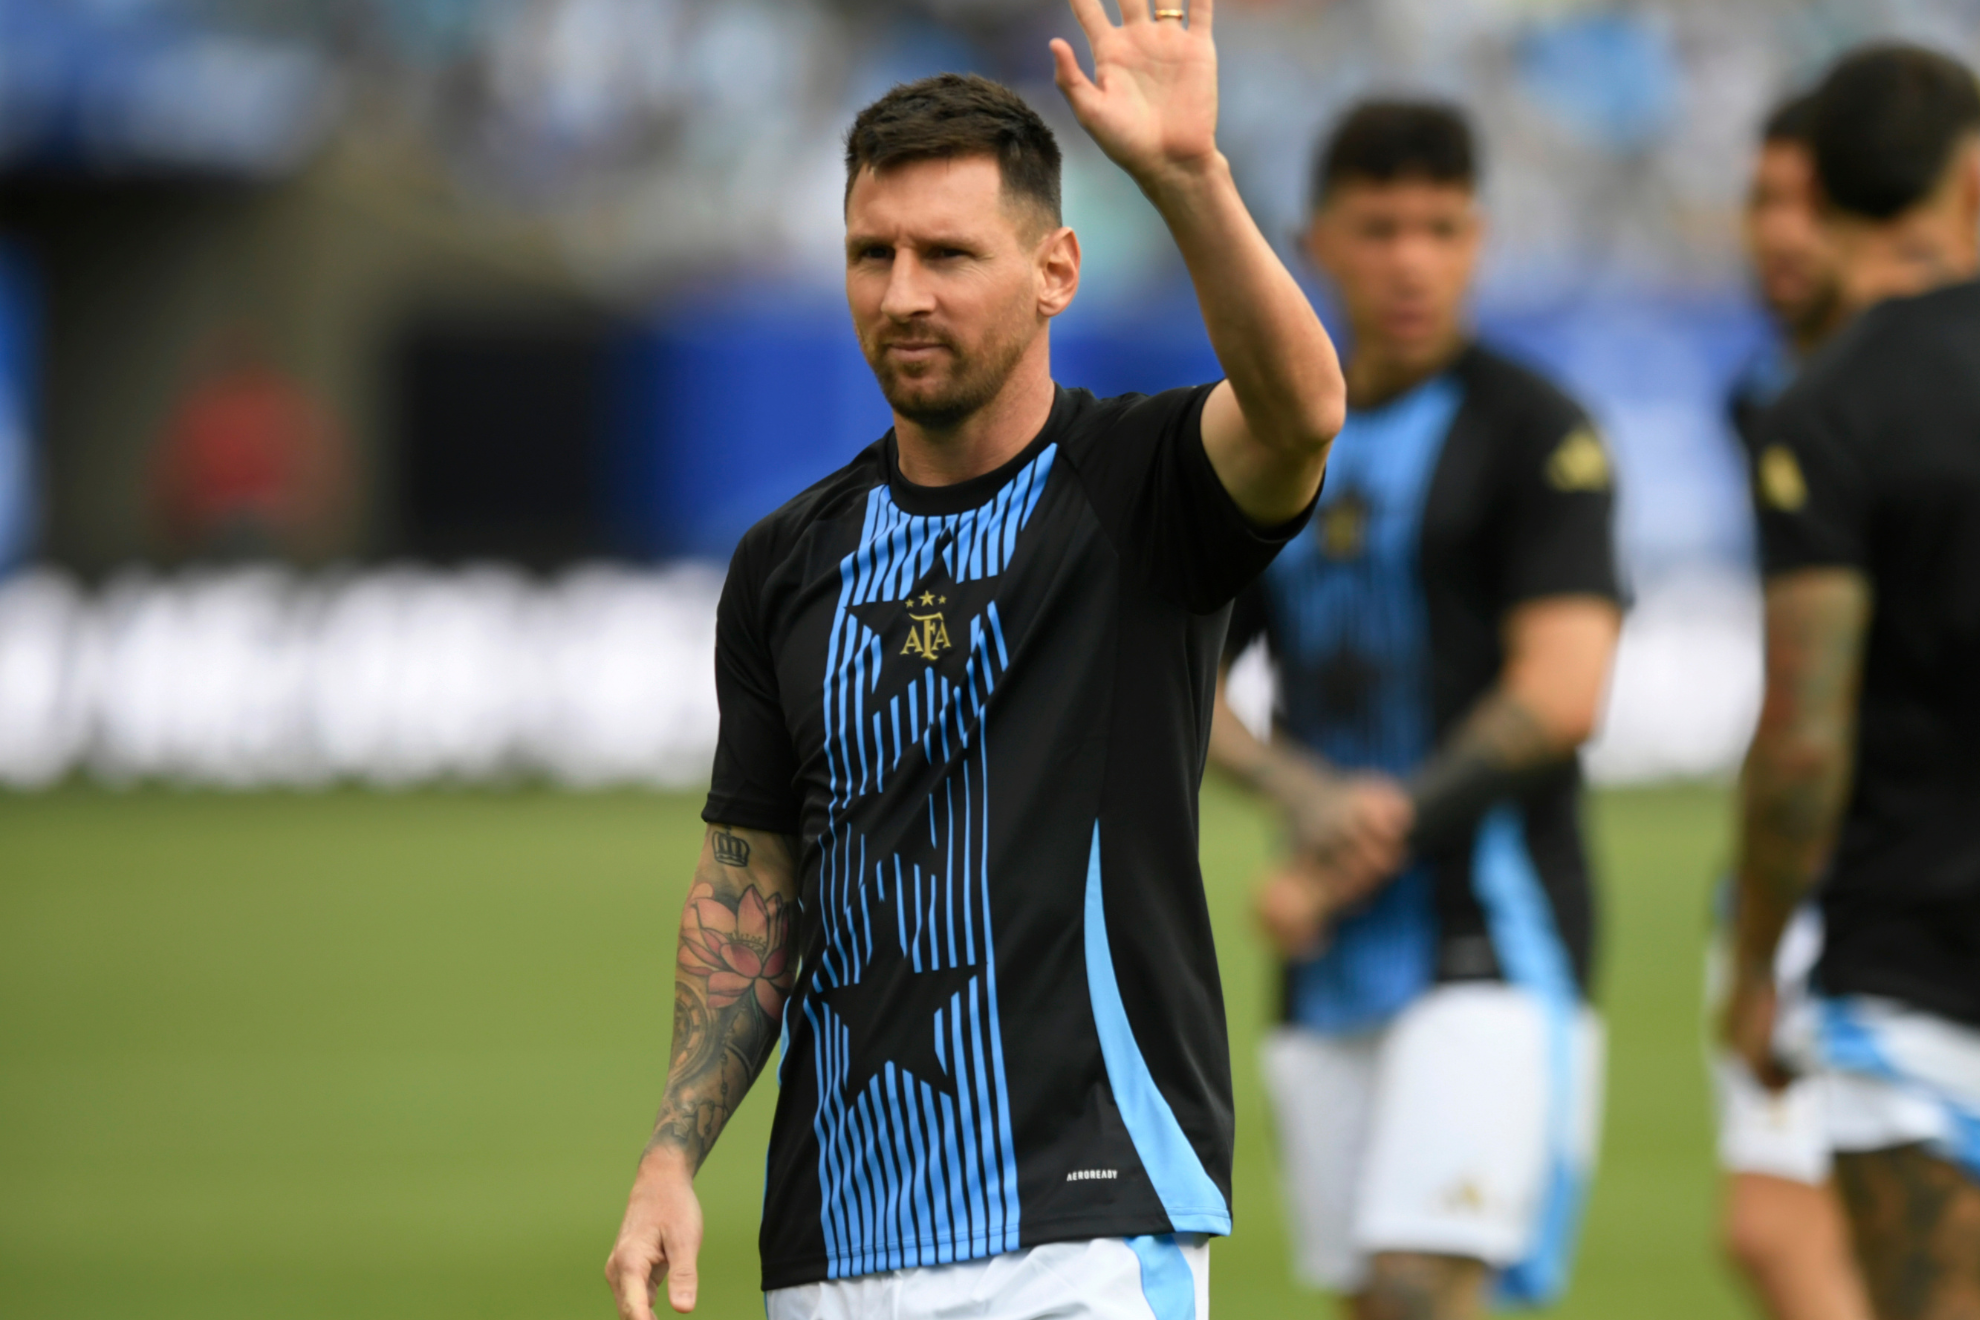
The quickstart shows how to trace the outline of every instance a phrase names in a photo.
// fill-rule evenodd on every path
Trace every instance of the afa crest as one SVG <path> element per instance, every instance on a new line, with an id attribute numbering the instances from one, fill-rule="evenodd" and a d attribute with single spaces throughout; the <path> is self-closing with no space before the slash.
<path id="1" fill-rule="evenodd" d="M 1372 510 L 1369 503 L 1359 492 L 1351 490 L 1319 509 L 1316 515 L 1316 531 L 1324 554 L 1330 559 L 1340 561 L 1358 558 L 1365 550 Z"/>
<path id="2" fill-rule="evenodd" d="M 972 652 L 985 625 L 981 618 L 994 597 L 993 579 L 968 578 L 958 583 L 943 560 L 944 543 L 937 547 L 930 566 L 903 595 L 893 594 L 848 606 L 848 612 L 879 638 L 891 683 L 918 683 L 931 671 L 950 682 L 961 683 L 966 677 Z"/>
<path id="3" fill-rule="evenodd" d="M 947 628 L 945 615 L 938 606 L 946 606 L 949 598 L 945 595 L 937 596 L 933 591 L 924 591 L 918 596 L 904 603 L 911 624 L 899 654 L 917 656 L 931 664 L 953 647 Z"/>
<path id="4" fill-rule="evenodd" d="M 1806 504 L 1808 496 L 1807 484 L 1800 465 L 1793 451 L 1785 445 L 1777 443 L 1769 446 L 1759 455 L 1756 466 L 1756 483 L 1763 502 L 1769 507 L 1787 513 L 1797 512 Z"/>
<path id="5" fill-rule="evenodd" d="M 1565 492 L 1600 492 L 1608 490 L 1611 484 L 1611 470 L 1608 455 L 1600 439 L 1592 428 L 1582 426 L 1569 434 L 1548 459 L 1545 470 L 1547 479 L 1556 489 Z"/>

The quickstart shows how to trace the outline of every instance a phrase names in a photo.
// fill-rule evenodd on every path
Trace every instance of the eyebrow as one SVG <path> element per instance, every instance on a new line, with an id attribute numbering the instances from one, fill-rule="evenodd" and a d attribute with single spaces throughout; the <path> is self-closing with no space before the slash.
<path id="1" fill-rule="evenodd" d="M 979 238 L 957 233 L 938 233 L 917 236 L 908 240 L 913 246 L 924 248 L 953 248 L 981 251 L 986 246 Z M 849 232 L 846 236 L 845 245 L 848 252 L 875 245 L 894 247 L 904 246 L 902 242 L 887 236 Z"/>

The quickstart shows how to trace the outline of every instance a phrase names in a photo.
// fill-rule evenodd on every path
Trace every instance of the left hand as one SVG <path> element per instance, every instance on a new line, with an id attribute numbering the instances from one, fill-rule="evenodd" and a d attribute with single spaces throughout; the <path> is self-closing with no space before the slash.
<path id="1" fill-rule="evenodd" d="M 1100 0 L 1070 0 L 1089 43 L 1096 71 L 1092 80 L 1084 74 L 1069 43 L 1056 38 L 1052 43 L 1058 84 L 1082 126 L 1111 159 L 1147 189 L 1171 174 L 1195 172 L 1215 159 L 1218 98 L 1216 56 L 1211 35 L 1213 0 L 1189 0 L 1188 20 L 1152 18 L 1149 0 L 1119 0 L 1124 20 L 1117 26 L 1108 17 Z M 1184 8 L 1184 0 L 1154 0 L 1155 8 Z"/>

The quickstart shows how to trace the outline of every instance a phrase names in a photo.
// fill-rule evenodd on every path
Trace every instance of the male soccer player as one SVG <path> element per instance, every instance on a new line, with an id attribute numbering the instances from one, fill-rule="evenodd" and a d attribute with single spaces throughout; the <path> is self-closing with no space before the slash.
<path id="1" fill-rule="evenodd" d="M 1087 78 L 1066 42 L 1054 42 L 1058 81 L 1083 126 L 1163 214 L 1192 274 L 1225 383 L 1105 401 L 1052 383 L 1047 326 L 1076 293 L 1081 245 L 1059 219 L 1059 151 L 1045 123 L 1012 92 L 982 79 L 944 76 L 896 89 L 860 113 L 847 136 L 846 289 L 859 339 L 896 417 L 891 434 L 754 527 L 737 550 L 720 606 L 716 655 L 721 722 L 704 847 L 681 929 L 670 1081 L 607 1271 L 624 1317 L 645 1320 L 663 1275 L 675 1309 L 692 1307 L 701 1221 L 690 1178 L 781 1035 L 783 1049 L 759 1246 L 772 1319 L 882 1316 L 1199 1318 L 1207 1312 L 1207 1236 L 1229 1232 L 1232 1105 L 1217 967 L 1196 858 L 1196 800 L 1229 601 L 1303 524 L 1344 409 L 1344 383 L 1327 333 L 1243 206 L 1215 139 L 1217 91 L 1209 0 L 1155 13 L 1130 0 L 1117 27 L 1096 0 L 1074 0 L 1096 67 Z"/>
<path id="2" fill-rule="evenodd" d="M 1725 1251 L 1775 1320 L 1865 1320 L 1870 1309 L 1850 1253 L 1845 1222 L 1830 1181 L 1831 1162 L 1819 1079 L 1803 1079 L 1778 1092 L 1765 1088 L 1736 1053 L 1725 1050 L 1715 1062 L 1719 1119 L 1718 1152 L 1725 1179 L 1722 1232 Z M 1777 334 L 1748 365 L 1734 385 L 1729 409 L 1750 473 L 1757 458 L 1762 417 L 1806 361 L 1836 330 L 1845 316 L 1834 249 L 1821 219 L 1810 136 L 1814 107 L 1813 94 L 1802 93 L 1780 104 L 1764 122 L 1744 214 L 1745 238 L 1758 292 L 1775 322 Z M 1784 985 L 1799 987 L 1820 948 L 1819 916 L 1804 904 L 1782 945 L 1776 973 Z M 1715 997 L 1724 993 L 1731 931 L 1729 919 L 1714 942 L 1711 977 Z M 1730 885 L 1724 907 L 1730 917 Z"/>
<path id="3" fill-rule="evenodd" d="M 1729 405 L 1735 431 L 1750 449 L 1762 415 L 1793 379 L 1802 364 L 1841 327 L 1845 315 L 1834 249 L 1819 212 L 1815 166 L 1809 140 L 1814 109 L 1813 93 L 1801 93 L 1777 105 L 1764 122 L 1743 213 L 1744 238 L 1758 293 L 1776 326 L 1777 336 L 1749 362 L 1734 385 Z"/>
<path id="4" fill-rule="evenodd" d="M 1743 777 L 1733 991 L 1725 1018 L 1728 1039 L 1770 1086 L 1787 1080 L 1781 1059 L 1821 1075 L 1835 1169 L 1873 1309 L 1883 1319 L 1980 1315 L 1980 725 L 1980 282 L 1980 96 L 1969 70 L 1946 56 L 1914 47 L 1878 46 L 1845 57 L 1818 88 L 1811 139 L 1848 305 L 1868 307 L 1809 368 L 1764 420 L 1756 472 L 1765 590 L 1767 692 Z M 1773 974 L 1783 927 L 1818 875 L 1824 941 L 1806 1001 L 1781 1001 Z"/>
<path id="5" fill-rule="evenodd" d="M 1587 1004 L 1593 920 L 1578 814 L 1578 748 L 1594 727 L 1619 624 L 1609 457 L 1581 410 L 1548 382 L 1473 342 L 1465 311 L 1481 238 L 1472 134 L 1461 112 L 1439 103 L 1372 102 L 1352 110 L 1319 153 L 1307 247 L 1336 290 L 1352 333 L 1349 419 L 1331 453 L 1328 486 L 1311 525 L 1239 602 L 1231 645 L 1262 630 L 1280 673 L 1277 735 L 1262 743 L 1220 708 L 1212 757 L 1285 810 L 1293 855 L 1261 895 L 1261 915 L 1286 961 L 1284 1027 L 1268 1042 L 1265 1063 L 1281 1134 L 1299 1265 L 1308 1281 L 1353 1296 L 1357 1316 L 1450 1319 L 1480 1314 L 1495 1275 L 1507 1300 L 1541 1301 L 1563 1284 L 1599 1114 L 1600 1028 Z"/>

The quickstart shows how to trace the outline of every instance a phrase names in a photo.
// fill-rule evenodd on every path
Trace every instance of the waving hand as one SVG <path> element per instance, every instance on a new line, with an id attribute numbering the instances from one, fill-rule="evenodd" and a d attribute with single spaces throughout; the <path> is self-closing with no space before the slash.
<path id="1" fill-rule="evenodd" d="M 1213 0 L 1191 0 L 1187 17 L 1152 17 L 1148 0 L 1119 0 L 1124 20 L 1118 26 L 1110 20 L 1100 0 L 1070 0 L 1089 44 L 1094 62 L 1094 77 L 1086 77 L 1069 42 L 1053 40 L 1057 82 L 1082 126 L 1111 158 L 1145 187 L 1171 172 L 1201 169 L 1216 157 L 1217 94 L 1216 56 L 1211 34 Z M 1184 9 L 1184 0 L 1155 0 L 1155 14 L 1176 15 Z"/>

